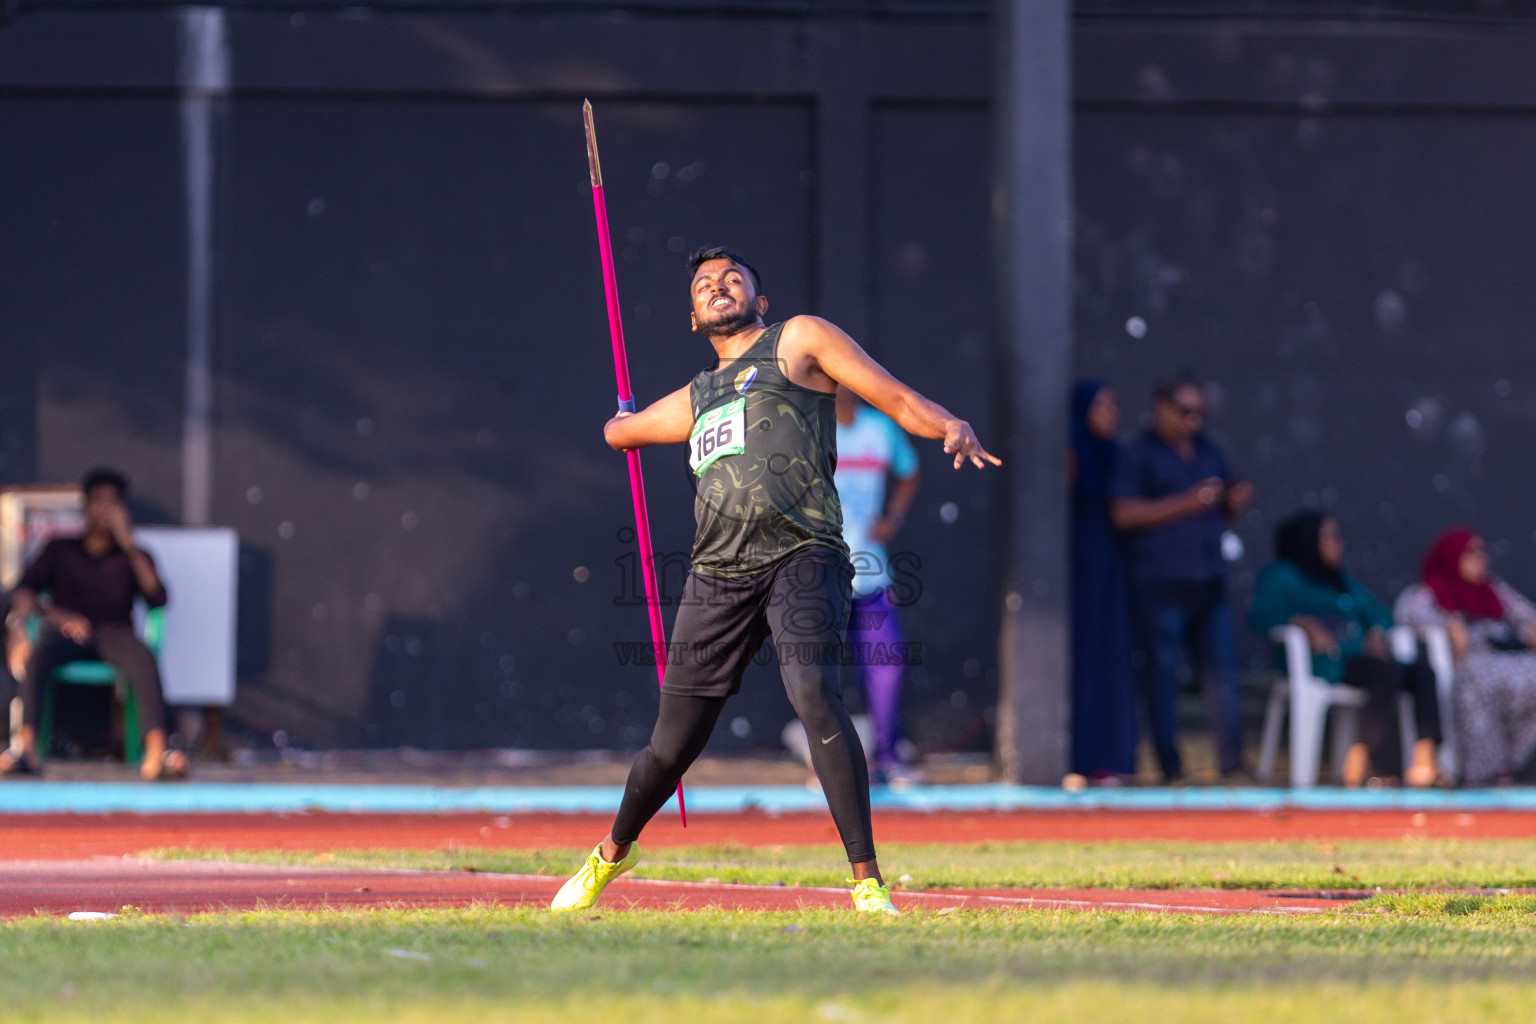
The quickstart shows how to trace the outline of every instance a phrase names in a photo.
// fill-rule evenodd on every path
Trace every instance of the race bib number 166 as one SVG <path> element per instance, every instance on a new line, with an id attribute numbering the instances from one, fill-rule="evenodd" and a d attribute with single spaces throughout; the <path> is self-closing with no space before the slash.
<path id="1" fill-rule="evenodd" d="M 690 465 L 699 476 L 717 460 L 724 456 L 743 453 L 745 449 L 745 398 L 738 399 L 703 414 L 696 422 L 690 438 Z"/>

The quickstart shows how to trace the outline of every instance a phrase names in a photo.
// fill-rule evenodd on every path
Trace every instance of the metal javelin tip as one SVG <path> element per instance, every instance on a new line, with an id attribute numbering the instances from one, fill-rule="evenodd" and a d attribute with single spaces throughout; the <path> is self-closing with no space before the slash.
<path id="1" fill-rule="evenodd" d="M 591 185 L 595 188 L 602 186 L 602 181 L 592 108 L 589 100 L 584 100 L 583 105 L 584 123 Z"/>

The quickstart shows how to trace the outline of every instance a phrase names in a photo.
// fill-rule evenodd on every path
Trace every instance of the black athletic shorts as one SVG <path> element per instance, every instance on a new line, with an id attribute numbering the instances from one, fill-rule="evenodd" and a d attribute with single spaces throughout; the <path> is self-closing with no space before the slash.
<path id="1" fill-rule="evenodd" d="M 667 651 L 668 662 L 661 691 L 682 696 L 725 697 L 739 692 L 745 669 L 766 640 L 772 635 L 787 684 L 809 675 L 819 675 L 840 694 L 842 655 L 851 604 L 852 566 L 846 554 L 818 543 L 797 549 L 757 574 L 739 580 L 692 573 L 688 574 Z"/>

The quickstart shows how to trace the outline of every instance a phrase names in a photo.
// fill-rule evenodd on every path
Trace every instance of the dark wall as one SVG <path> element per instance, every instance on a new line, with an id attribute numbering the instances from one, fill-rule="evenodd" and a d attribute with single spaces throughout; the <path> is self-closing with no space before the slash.
<path id="1" fill-rule="evenodd" d="M 634 548 L 625 471 L 599 435 L 614 396 L 580 120 L 581 97 L 595 99 L 635 389 L 647 401 L 681 386 L 711 353 L 686 327 L 686 252 L 723 240 L 751 254 L 778 316 L 817 311 L 838 320 L 927 391 L 985 422 L 985 292 L 977 288 L 957 322 L 914 300 L 914 286 L 937 286 L 955 234 L 919 202 L 945 173 L 920 134 L 956 125 L 921 104 L 980 93 L 987 69 L 963 66 L 981 23 L 949 19 L 928 26 L 949 44 L 916 75 L 887 64 L 891 55 L 926 56 L 922 24 L 806 23 L 791 19 L 451 16 L 230 12 L 226 21 L 234 85 L 221 107 L 216 186 L 215 450 L 213 520 L 238 527 L 245 543 L 238 715 L 253 726 L 314 744 L 639 746 L 653 718 L 655 674 L 627 648 L 650 639 L 624 570 Z M 64 336 L 49 347 L 26 346 L 44 402 L 63 367 L 118 410 L 128 405 L 118 324 L 128 306 L 166 322 L 135 346 L 134 372 L 161 387 L 161 407 L 180 415 L 185 263 L 174 12 L 79 16 L 39 11 L 0 30 L 0 119 L 55 151 L 58 170 L 6 168 L 0 215 L 8 221 L 96 202 L 94 234 L 60 245 L 63 268 L 32 263 L 0 285 L 16 338 Z M 911 733 L 929 746 L 986 745 L 993 656 L 985 592 L 986 552 L 958 539 L 988 517 L 982 482 L 945 479 L 931 450 L 930 480 L 904 542 L 924 560 L 910 626 L 928 650 L 912 676 Z M 179 431 L 150 423 L 108 424 L 36 415 L 25 434 L 42 458 L 8 471 L 10 479 L 69 478 L 105 457 L 144 477 L 171 472 L 164 497 L 179 507 Z M 655 540 L 675 594 L 691 540 L 691 485 L 680 450 L 646 455 Z M 755 667 L 719 746 L 772 746 L 791 712 L 771 665 Z M 978 168 L 986 158 L 986 121 L 973 98 L 961 126 Z M 55 277 L 85 276 L 84 319 L 69 319 Z M 110 283 L 90 271 L 95 255 L 135 264 L 132 278 Z M 983 230 L 985 182 L 966 196 L 964 232 Z M 957 343 L 968 356 L 928 368 L 927 350 Z M 138 251 L 122 237 L 142 218 L 156 250 Z M 122 121 L 124 103 L 158 120 L 155 133 Z M 893 295 L 876 328 L 866 312 L 875 289 Z M 162 163 L 145 186 L 122 162 Z M 871 174 L 872 146 L 889 152 L 890 173 Z"/>
<path id="2" fill-rule="evenodd" d="M 1076 138 L 1079 362 L 1084 371 L 1121 384 L 1134 415 L 1148 409 L 1147 385 L 1172 367 L 1192 367 L 1212 380 L 1213 427 L 1238 469 L 1258 484 L 1257 504 L 1238 526 L 1248 552 L 1233 574 L 1240 596 L 1271 551 L 1270 535 L 1279 518 L 1304 506 L 1337 514 L 1350 546 L 1349 563 L 1367 584 L 1389 600 L 1417 575 L 1418 560 L 1438 530 L 1462 522 L 1486 532 L 1500 572 L 1522 589 L 1536 588 L 1536 544 L 1522 468 L 1536 422 L 1536 350 L 1529 342 L 1536 298 L 1526 283 L 1536 265 L 1529 239 L 1536 222 L 1527 182 L 1536 154 L 1536 95 L 1526 74 L 1536 37 L 1529 29 L 1289 27 L 1228 25 L 1151 29 L 1100 28 L 1081 48 Z"/>
<path id="3" fill-rule="evenodd" d="M 305 708 L 303 732 L 359 730 L 366 742 L 447 745 L 635 744 L 652 676 L 616 667 L 614 641 L 646 641 L 644 610 L 619 607 L 618 532 L 630 519 L 623 461 L 602 445 L 599 427 L 615 404 L 578 110 L 568 102 L 473 102 L 439 98 L 382 102 L 235 100 L 227 133 L 221 342 L 219 517 L 273 548 L 275 671 L 252 695 L 274 720 L 289 721 L 288 706 Z M 789 309 L 805 308 L 808 284 L 801 254 L 808 248 L 807 119 L 804 104 L 742 103 L 695 105 L 611 102 L 601 105 L 609 200 L 639 394 L 653 400 L 691 375 L 706 355 L 686 331 L 684 250 L 728 236 L 764 263 L 773 298 Z M 692 495 L 677 451 L 657 451 L 649 462 L 658 549 L 685 552 Z M 740 168 L 718 158 L 711 140 L 736 134 L 780 140 Z"/>
<path id="4" fill-rule="evenodd" d="M 872 120 L 872 225 L 871 350 L 891 371 L 974 418 L 983 441 L 998 435 L 984 426 L 994 420 L 991 367 L 995 359 L 990 330 L 993 311 L 987 266 L 989 119 L 982 103 L 930 105 L 892 102 L 876 106 Z M 995 597 L 999 578 L 991 535 L 998 478 L 996 473 L 954 472 L 930 446 L 924 449 L 923 483 L 916 527 L 897 544 L 921 558 L 922 595 L 903 612 L 903 627 L 924 644 L 925 664 L 908 670 L 906 706 L 934 723 L 934 730 L 968 746 L 990 741 L 991 710 L 996 696 Z"/>
<path id="5" fill-rule="evenodd" d="M 728 240 L 759 263 L 775 313 L 821 312 L 847 328 L 895 372 L 975 422 L 985 440 L 994 417 L 991 271 L 990 43 L 984 18 L 230 11 L 226 21 L 233 68 L 217 149 L 214 521 L 238 527 L 245 543 L 239 714 L 249 725 L 325 745 L 616 747 L 641 744 L 653 716 L 654 673 L 613 646 L 647 639 L 643 610 L 626 601 L 629 508 L 623 464 L 599 439 L 613 388 L 580 126 L 580 99 L 595 101 L 636 393 L 645 401 L 681 385 L 709 353 L 686 329 L 682 257 L 699 244 Z M 1519 450 L 1536 409 L 1529 254 L 1536 33 L 1517 27 L 1123 20 L 1080 20 L 1075 43 L 1079 366 L 1120 385 L 1134 418 L 1154 377 L 1190 365 L 1215 382 L 1215 429 L 1259 491 L 1238 586 L 1258 567 L 1275 517 L 1308 502 L 1339 511 L 1361 576 L 1384 593 L 1406 579 L 1426 539 L 1451 518 L 1482 525 L 1512 580 L 1536 585 Z M 178 516 L 187 262 L 174 11 L 26 12 L 0 29 L 0 347 L 0 480 L 70 479 L 98 460 L 124 465 L 150 502 Z M 923 560 L 906 625 L 925 653 L 911 673 L 907 728 L 923 746 L 986 748 L 996 687 L 993 477 L 948 471 L 932 444 L 923 447 L 924 490 L 900 545 Z M 657 550 L 680 556 L 691 541 L 691 489 L 679 451 L 645 456 Z M 773 745 L 790 710 L 768 665 L 754 668 L 715 743 L 725 749 Z"/>
<path id="6" fill-rule="evenodd" d="M 101 462 L 133 467 L 140 502 L 174 510 L 179 506 L 184 352 L 185 251 L 178 124 L 174 105 L 148 98 L 103 93 L 84 102 L 58 95 L 6 95 L 0 99 L 0 132 L 6 156 L 0 163 L 0 412 L 0 481 L 76 480 L 88 465 Z"/>

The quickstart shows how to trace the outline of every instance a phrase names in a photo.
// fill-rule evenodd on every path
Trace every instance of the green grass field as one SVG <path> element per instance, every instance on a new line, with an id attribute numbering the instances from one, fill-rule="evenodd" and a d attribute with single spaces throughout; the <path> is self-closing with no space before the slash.
<path id="1" fill-rule="evenodd" d="M 0 923 L 0 1012 L 11 1021 L 137 1021 L 175 1015 L 215 1021 L 529 1021 L 890 1022 L 1305 1021 L 1339 1018 L 1358 1024 L 1529 1019 L 1536 998 L 1536 896 L 1388 893 L 1320 915 L 1295 917 L 995 911 L 920 912 L 876 921 L 841 911 L 660 913 L 634 910 L 559 917 L 534 908 L 239 913 L 172 918 L 128 914 L 105 923 L 28 919 Z M 1418 887 L 1498 888 L 1531 885 L 1536 842 L 1405 841 L 1380 843 L 891 845 L 881 852 L 892 873 L 910 874 L 909 886 Z M 837 885 L 843 876 L 835 847 L 728 848 L 649 850 L 644 874 L 671 878 Z M 446 852 L 241 853 L 224 859 L 270 862 L 566 873 L 585 852 L 463 849 Z M 156 856 L 209 859 L 207 851 L 159 851 Z"/>
<path id="2" fill-rule="evenodd" d="M 280 911 L 173 919 L 131 916 L 85 924 L 32 918 L 0 924 L 0 985 L 9 1021 L 138 1021 L 171 1015 L 218 1021 L 330 1021 L 368 1018 L 395 1021 L 947 1021 L 1309 1021 L 1337 1017 L 1361 1024 L 1432 1020 L 1522 1020 L 1530 1017 L 1536 983 L 1536 898 L 1418 896 L 1374 899 L 1335 914 L 1301 918 L 991 912 L 908 915 L 898 920 L 870 920 L 835 911 L 780 913 L 601 913 L 565 918 L 526 908 L 304 913 Z"/>
<path id="3" fill-rule="evenodd" d="M 1536 841 L 1397 840 L 1380 842 L 1209 844 L 1157 842 L 1082 844 L 1076 843 L 886 844 L 881 847 L 881 862 L 889 879 L 906 888 L 1151 888 L 1311 889 L 1536 888 Z M 636 876 L 689 881 L 713 880 L 751 884 L 841 885 L 848 872 L 837 846 L 791 847 L 691 847 L 646 849 Z M 466 848 L 449 851 L 395 851 L 341 850 L 327 853 L 245 852 L 223 855 L 201 850 L 160 850 L 149 856 L 180 859 L 231 859 L 249 862 L 339 866 L 456 869 L 556 875 L 570 874 L 587 855 L 589 849 L 521 850 Z"/>

